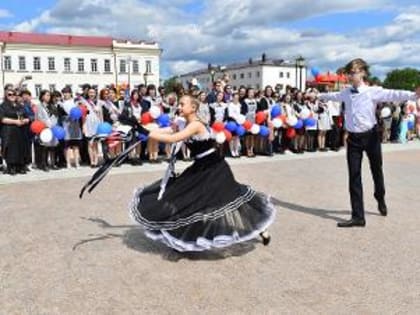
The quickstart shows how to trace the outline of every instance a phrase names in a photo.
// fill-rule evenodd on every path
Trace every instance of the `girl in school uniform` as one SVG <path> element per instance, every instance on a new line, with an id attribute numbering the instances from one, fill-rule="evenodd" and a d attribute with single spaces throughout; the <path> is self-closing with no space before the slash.
<path id="1" fill-rule="evenodd" d="M 90 165 L 93 168 L 97 167 L 99 162 L 99 151 L 98 142 L 92 139 L 97 133 L 97 129 L 99 124 L 103 122 L 102 110 L 101 106 L 97 104 L 96 98 L 97 94 L 95 89 L 91 87 L 88 91 L 88 95 L 85 104 L 87 107 L 88 112 L 84 121 L 83 126 L 83 132 L 88 142 L 88 150 Z"/>
<path id="2" fill-rule="evenodd" d="M 160 163 L 162 162 L 158 159 L 159 149 L 159 142 L 156 142 L 158 141 L 152 139 L 148 139 L 147 142 L 147 150 L 149 157 L 149 162 L 152 163 Z M 152 84 L 147 86 L 146 95 L 144 98 L 146 101 L 150 103 L 150 108 L 155 107 L 159 108 L 161 111 L 161 105 L 159 100 L 157 96 L 156 95 L 156 89 L 155 85 Z"/>
<path id="3" fill-rule="evenodd" d="M 55 148 L 58 144 L 58 140 L 54 137 L 50 142 L 46 143 L 42 142 L 38 136 L 35 142 L 35 161 L 37 168 L 38 168 L 44 171 L 49 171 L 50 168 L 55 170 L 59 168 L 55 165 Z M 37 107 L 36 114 L 36 120 L 41 120 L 49 129 L 57 125 L 58 119 L 58 112 L 50 105 L 51 99 L 51 95 L 50 91 L 46 90 L 42 90 L 39 99 L 40 103 Z"/>
<path id="4" fill-rule="evenodd" d="M 310 126 L 309 125 L 305 126 L 306 135 L 306 148 L 308 152 L 315 152 L 316 150 L 315 140 L 317 136 L 318 131 L 318 127 L 316 122 L 314 125 Z M 306 102 L 306 106 L 309 110 L 311 114 L 310 117 L 316 121 L 318 121 L 318 115 L 315 110 L 317 106 L 317 102 L 316 97 L 312 93 L 308 93 L 308 98 Z"/>
<path id="5" fill-rule="evenodd" d="M 296 135 L 294 139 L 293 138 L 293 143 L 294 151 L 297 153 L 304 153 L 305 147 L 305 127 L 303 126 L 300 128 L 296 129 Z M 299 91 L 298 91 L 294 94 L 294 98 L 292 104 L 293 109 L 296 116 L 299 117 L 299 115 L 302 110 L 302 109 L 306 107 L 304 102 L 303 93 Z"/>
<path id="6" fill-rule="evenodd" d="M 224 94 L 224 93 L 220 91 L 216 93 L 216 102 L 213 103 L 209 105 L 210 113 L 210 123 L 212 126 L 215 122 L 219 122 L 224 123 L 228 120 L 228 115 L 227 104 L 223 102 Z M 222 156 L 224 156 L 225 150 L 224 144 L 219 144 L 219 151 Z"/>
<path id="7" fill-rule="evenodd" d="M 320 102 L 319 101 L 317 105 L 318 123 L 318 147 L 319 151 L 324 152 L 329 150 L 326 147 L 326 135 L 329 130 L 331 130 L 331 122 L 332 124 L 331 118 L 329 112 L 329 107 L 327 103 Z"/>
<path id="8" fill-rule="evenodd" d="M 257 107 L 257 112 L 263 111 L 266 115 L 267 119 L 265 125 L 269 127 L 270 133 L 269 137 L 267 138 L 259 136 L 258 139 L 259 145 L 259 151 L 269 156 L 273 156 L 273 149 L 274 131 L 271 120 L 271 111 L 272 107 L 275 103 L 273 97 L 273 88 L 269 85 L 265 87 L 263 96 L 261 97 Z"/>
<path id="9" fill-rule="evenodd" d="M 246 93 L 247 97 L 244 100 L 244 106 L 242 106 L 241 114 L 245 115 L 247 120 L 254 124 L 257 110 L 258 103 L 254 93 L 254 88 L 248 88 Z M 254 150 L 256 142 L 256 136 L 247 131 L 245 138 L 245 144 L 247 157 L 251 158 L 256 156 Z"/>
<path id="10" fill-rule="evenodd" d="M 228 120 L 231 121 L 238 123 L 238 120 L 241 114 L 241 104 L 239 101 L 239 94 L 237 93 L 233 93 L 232 98 L 233 96 L 232 100 L 233 101 L 228 104 Z M 230 152 L 232 157 L 237 158 L 241 157 L 240 156 L 240 139 L 238 135 L 234 133 L 233 132 L 232 138 L 229 144 Z"/>

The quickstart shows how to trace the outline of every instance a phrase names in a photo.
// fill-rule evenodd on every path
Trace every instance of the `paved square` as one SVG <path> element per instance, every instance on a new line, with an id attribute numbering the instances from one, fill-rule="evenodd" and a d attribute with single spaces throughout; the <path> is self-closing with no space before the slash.
<path id="1" fill-rule="evenodd" d="M 372 183 L 366 157 L 363 166 L 365 204 L 368 212 L 366 228 L 336 229 L 337 220 L 350 217 L 345 152 L 286 157 L 247 159 L 230 161 L 237 179 L 271 195 L 278 210 L 277 218 L 271 229 L 273 239 L 269 247 L 263 247 L 259 241 L 244 244 L 221 252 L 181 255 L 148 240 L 130 221 L 126 208 L 134 187 L 149 183 L 162 175 L 163 166 L 118 169 L 98 187 L 94 193 L 79 201 L 78 193 L 86 179 L 69 172 L 41 175 L 34 172 L 24 178 L 0 176 L 0 197 L 0 314 L 307 314 L 418 314 L 420 307 L 420 166 L 419 142 L 408 146 L 408 150 L 393 147 L 384 154 L 389 216 L 385 218 L 378 215 L 372 193 Z M 37 178 L 59 177 L 55 179 L 33 181 Z M 87 175 L 92 170 L 84 169 L 78 174 Z"/>

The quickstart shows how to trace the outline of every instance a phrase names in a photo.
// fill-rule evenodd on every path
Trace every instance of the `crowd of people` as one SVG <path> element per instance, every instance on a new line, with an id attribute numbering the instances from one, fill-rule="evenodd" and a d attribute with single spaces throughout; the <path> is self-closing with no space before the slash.
<path id="1" fill-rule="evenodd" d="M 178 100 L 187 93 L 197 99 L 200 104 L 198 114 L 202 121 L 212 127 L 220 154 L 234 158 L 246 157 L 250 158 L 260 155 L 272 156 L 276 154 L 283 154 L 288 150 L 294 153 L 337 151 L 345 145 L 346 132 L 344 126 L 343 104 L 331 101 L 323 102 L 317 98 L 317 90 L 312 88 L 302 91 L 288 86 L 285 93 L 281 94 L 269 85 L 262 91 L 242 86 L 235 92 L 226 78 L 214 81 L 212 90 L 207 93 L 192 83 L 188 88 L 179 87 L 174 91 L 167 94 L 164 87 L 140 85 L 129 91 L 119 91 L 112 86 L 98 91 L 87 83 L 76 94 L 68 86 L 61 91 L 42 90 L 38 100 L 34 100 L 30 92 L 7 84 L 4 89 L 4 100 L 0 106 L 0 166 L 4 173 L 11 175 L 24 174 L 33 169 L 38 169 L 46 172 L 62 168 L 79 168 L 81 164 L 96 168 L 103 162 L 116 156 L 127 146 L 136 141 L 140 135 L 132 127 L 138 123 L 150 130 L 170 125 L 180 130 L 185 122 L 178 114 Z M 420 136 L 420 107 L 414 103 L 404 103 L 378 104 L 377 118 L 378 122 L 378 131 L 382 133 L 383 142 L 394 142 L 403 143 Z M 170 157 L 170 145 L 144 138 L 141 146 L 137 146 L 125 162 L 137 165 L 145 163 L 160 163 Z M 184 145 L 178 158 L 190 160 L 189 149 Z"/>

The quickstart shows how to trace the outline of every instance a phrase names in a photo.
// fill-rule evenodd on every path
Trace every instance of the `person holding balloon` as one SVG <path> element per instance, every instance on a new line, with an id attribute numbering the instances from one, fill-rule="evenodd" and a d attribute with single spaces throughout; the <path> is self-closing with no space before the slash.
<path id="1" fill-rule="evenodd" d="M 137 122 L 141 124 L 142 122 L 142 108 L 140 104 L 140 98 L 138 90 L 133 90 L 130 97 L 130 101 L 125 103 L 124 107 L 121 113 L 118 118 L 121 124 L 126 125 L 131 125 Z M 129 154 L 131 165 L 142 165 L 141 156 L 142 146 L 141 143 Z M 130 145 L 137 141 L 137 137 L 133 137 L 133 139 L 126 145 Z"/>
<path id="2" fill-rule="evenodd" d="M 84 120 L 83 125 L 83 132 L 85 137 L 87 141 L 90 166 L 93 168 L 97 167 L 99 163 L 99 151 L 98 142 L 95 140 L 97 135 L 98 127 L 103 121 L 103 114 L 101 106 L 97 102 L 97 94 L 96 90 L 92 86 L 88 90 L 87 98 L 85 104 L 87 108 L 87 114 Z"/>
<path id="3" fill-rule="evenodd" d="M 6 173 L 11 175 L 22 174 L 26 173 L 25 167 L 26 137 L 25 127 L 30 123 L 30 121 L 22 106 L 17 105 L 16 98 L 17 92 L 12 89 L 7 89 L 5 92 L 5 100 L 0 106 L 0 138 L 1 148 L 0 157 L 4 158 L 7 166 Z"/>
<path id="4" fill-rule="evenodd" d="M 263 112 L 265 116 L 260 118 L 258 123 L 268 127 L 270 132 L 269 137 L 259 137 L 258 142 L 257 140 L 258 146 L 258 151 L 269 156 L 273 156 L 273 146 L 274 134 L 274 130 L 271 117 L 271 110 L 275 102 L 273 98 L 273 90 L 271 85 L 267 85 L 264 90 L 264 94 L 260 99 L 258 103 L 257 109 L 257 113 Z"/>
<path id="5" fill-rule="evenodd" d="M 232 138 L 229 144 L 230 153 L 233 158 L 239 158 L 241 154 L 240 153 L 241 150 L 240 145 L 240 136 L 243 136 L 245 133 L 245 129 L 241 126 L 245 121 L 245 116 L 241 115 L 241 104 L 239 100 L 239 95 L 236 91 L 232 95 L 232 101 L 228 105 L 228 122 L 225 128 L 232 134 Z"/>
<path id="6" fill-rule="evenodd" d="M 257 111 L 258 103 L 255 97 L 255 92 L 253 88 L 248 88 L 246 91 L 246 97 L 243 102 L 243 105 L 241 110 L 241 114 L 245 115 L 246 121 L 244 125 L 248 132 L 246 133 L 244 141 L 247 153 L 247 158 L 252 158 L 256 156 L 254 151 L 256 143 L 256 134 L 258 134 L 257 130 L 253 133 L 250 129 L 255 125 L 256 127 L 256 115 Z M 258 128 L 253 128 L 256 129 Z"/>
<path id="7" fill-rule="evenodd" d="M 75 168 L 80 168 L 80 152 L 79 150 L 81 143 L 83 135 L 82 133 L 81 122 L 83 114 L 82 111 L 75 103 L 72 96 L 72 91 L 70 87 L 66 87 L 62 89 L 63 98 L 62 107 L 67 115 L 63 118 L 64 138 L 64 142 L 66 162 L 67 169 L 70 169 L 73 164 Z"/>
<path id="8" fill-rule="evenodd" d="M 352 210 L 351 219 L 343 222 L 338 222 L 338 227 L 362 227 L 366 225 L 363 196 L 361 169 L 363 154 L 364 150 L 367 153 L 374 182 L 374 196 L 378 203 L 378 210 L 381 215 L 386 216 L 388 211 L 385 199 L 385 186 L 382 166 L 383 164 L 382 158 L 381 141 L 377 128 L 376 108 L 378 103 L 385 102 L 415 100 L 420 97 L 420 87 L 416 88 L 416 92 L 386 89 L 378 86 L 370 86 L 366 83 L 369 73 L 369 66 L 363 59 L 357 58 L 349 62 L 344 68 L 351 86 L 339 92 L 325 93 L 319 94 L 320 99 L 326 101 L 330 100 L 344 102 L 345 128 L 348 132 L 347 145 L 347 159 L 349 178 L 349 188 Z"/>
<path id="9" fill-rule="evenodd" d="M 149 112 L 152 119 L 147 126 L 148 129 L 154 129 L 158 127 L 157 123 L 154 121 L 159 117 L 162 112 L 161 103 L 157 97 L 156 93 L 156 89 L 155 85 L 151 84 L 146 87 L 146 95 L 144 98 L 144 100 L 148 101 L 150 104 Z M 149 163 L 162 163 L 158 158 L 159 150 L 159 142 L 152 139 L 147 139 L 147 150 L 149 158 Z"/>
<path id="10" fill-rule="evenodd" d="M 54 170 L 59 169 L 56 165 L 56 147 L 58 144 L 58 140 L 53 136 L 52 129 L 58 122 L 58 112 L 51 105 L 51 93 L 47 90 L 41 90 L 39 98 L 40 103 L 37 107 L 35 119 L 41 122 L 46 126 L 35 140 L 35 165 L 41 170 L 48 172 L 50 168 Z"/>
<path id="11" fill-rule="evenodd" d="M 227 121 L 228 119 L 228 108 L 227 104 L 223 101 L 224 97 L 224 93 L 223 91 L 220 91 L 216 92 L 216 100 L 215 102 L 210 104 L 209 106 L 210 114 L 210 123 L 213 127 L 213 124 L 218 123 L 223 123 Z M 219 143 L 219 151 L 222 156 L 225 152 L 225 148 L 224 143 Z"/>

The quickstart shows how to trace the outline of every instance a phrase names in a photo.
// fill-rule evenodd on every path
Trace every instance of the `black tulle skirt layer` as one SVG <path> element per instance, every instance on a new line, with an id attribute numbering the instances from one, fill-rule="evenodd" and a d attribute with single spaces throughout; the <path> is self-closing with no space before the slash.
<path id="1" fill-rule="evenodd" d="M 275 209 L 266 195 L 257 192 L 248 186 L 236 182 L 226 161 L 214 154 L 196 162 L 179 176 L 169 180 L 162 198 L 158 200 L 161 182 L 160 180 L 135 192 L 130 208 L 130 216 L 146 230 L 145 234 L 151 239 L 162 242 L 178 251 L 200 251 L 226 247 L 236 243 L 247 241 L 257 237 L 262 232 L 274 221 Z"/>

